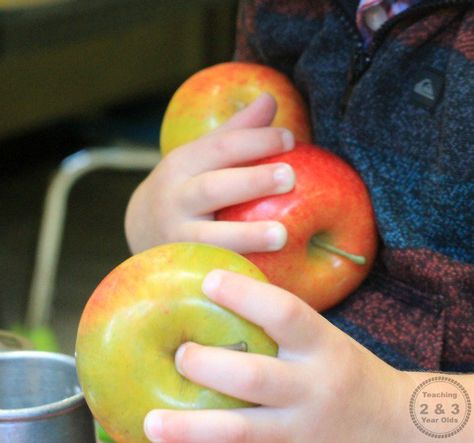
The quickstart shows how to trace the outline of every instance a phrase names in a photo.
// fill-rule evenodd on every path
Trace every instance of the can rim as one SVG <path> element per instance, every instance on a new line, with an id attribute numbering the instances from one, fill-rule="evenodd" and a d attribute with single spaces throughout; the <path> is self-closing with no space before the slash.
<path id="1" fill-rule="evenodd" d="M 77 408 L 82 406 L 86 403 L 82 390 L 64 399 L 38 406 L 24 408 L 10 409 L 0 409 L 0 422 L 25 421 L 43 420 L 52 417 L 66 414 Z M 0 361 L 5 360 L 25 360 L 33 358 L 36 359 L 40 358 L 45 359 L 58 361 L 66 364 L 71 367 L 75 367 L 75 357 L 68 355 L 59 353 L 42 351 L 23 351 L 8 351 L 0 353 Z"/>

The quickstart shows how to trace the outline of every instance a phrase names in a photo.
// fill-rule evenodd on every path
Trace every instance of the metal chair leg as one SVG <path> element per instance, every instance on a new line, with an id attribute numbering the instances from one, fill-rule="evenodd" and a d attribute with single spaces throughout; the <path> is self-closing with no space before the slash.
<path id="1" fill-rule="evenodd" d="M 132 171 L 137 170 L 151 170 L 160 160 L 158 149 L 135 147 L 99 147 L 81 150 L 69 156 L 62 161 L 49 186 L 46 195 L 40 229 L 31 285 L 28 299 L 26 317 L 26 326 L 31 329 L 46 325 L 49 319 L 53 298 L 54 288 L 67 208 L 68 197 L 72 187 L 80 178 L 86 174 L 99 169 L 108 169 Z"/>

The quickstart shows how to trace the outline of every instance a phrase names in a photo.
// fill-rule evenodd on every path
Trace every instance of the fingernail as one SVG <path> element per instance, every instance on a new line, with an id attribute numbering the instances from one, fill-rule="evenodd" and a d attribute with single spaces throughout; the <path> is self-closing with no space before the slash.
<path id="1" fill-rule="evenodd" d="M 178 372 L 183 376 L 184 376 L 184 374 L 182 368 L 182 359 L 185 352 L 186 344 L 187 343 L 182 343 L 184 344 L 180 345 L 175 354 L 175 366 Z"/>
<path id="2" fill-rule="evenodd" d="M 287 233 L 285 228 L 280 224 L 275 224 L 267 230 L 264 235 L 267 243 L 267 251 L 276 251 L 281 249 L 285 245 L 287 238 Z"/>
<path id="3" fill-rule="evenodd" d="M 162 433 L 162 419 L 161 414 L 158 410 L 153 410 L 146 415 L 144 422 L 144 430 L 145 434 L 149 440 L 153 443 L 162 443 L 163 441 L 161 437 Z"/>
<path id="4" fill-rule="evenodd" d="M 295 141 L 294 142 L 294 137 L 291 131 L 288 130 L 283 128 L 281 136 L 284 151 L 288 151 L 292 149 L 293 149 Z"/>
<path id="5" fill-rule="evenodd" d="M 273 175 L 274 182 L 278 185 L 276 189 L 277 193 L 282 193 L 290 191 L 294 187 L 295 179 L 295 175 L 293 169 L 288 164 L 282 163 L 274 170 Z"/>
<path id="6" fill-rule="evenodd" d="M 213 294 L 217 289 L 220 285 L 222 279 L 221 275 L 219 271 L 211 271 L 211 272 L 207 274 L 203 281 L 202 286 L 202 290 L 206 295 L 210 296 L 214 295 Z"/>

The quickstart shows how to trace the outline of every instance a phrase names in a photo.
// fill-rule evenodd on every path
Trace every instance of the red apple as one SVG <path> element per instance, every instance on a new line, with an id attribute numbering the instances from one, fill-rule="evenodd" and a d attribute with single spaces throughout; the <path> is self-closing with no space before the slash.
<path id="1" fill-rule="evenodd" d="M 332 307 L 354 290 L 366 278 L 375 257 L 377 245 L 377 232 L 370 197 L 362 179 L 352 167 L 338 156 L 320 147 L 308 144 L 298 143 L 293 151 L 261 160 L 256 163 L 286 162 L 292 166 L 296 175 L 296 187 L 289 193 L 258 199 L 221 210 L 216 215 L 217 220 L 251 221 L 262 220 L 278 220 L 286 226 L 288 233 L 287 243 L 281 251 L 250 253 L 245 256 L 260 268 L 272 283 L 293 292 L 319 311 Z"/>
<path id="2" fill-rule="evenodd" d="M 270 67 L 261 64 L 238 62 L 226 62 L 203 69 L 190 77 L 175 92 L 168 105 L 162 123 L 160 137 L 161 153 L 165 155 L 178 146 L 196 139 L 212 131 L 222 124 L 238 111 L 248 105 L 262 93 L 267 92 L 271 93 L 276 100 L 278 107 L 273 126 L 289 128 L 298 140 L 311 142 L 311 127 L 306 106 L 302 97 L 290 80 L 282 73 Z"/>

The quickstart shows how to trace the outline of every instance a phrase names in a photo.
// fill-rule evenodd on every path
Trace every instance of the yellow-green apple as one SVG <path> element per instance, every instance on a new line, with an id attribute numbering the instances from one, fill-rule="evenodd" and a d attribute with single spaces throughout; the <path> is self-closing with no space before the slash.
<path id="1" fill-rule="evenodd" d="M 78 376 L 88 404 L 94 416 L 117 443 L 141 443 L 147 441 L 142 428 L 146 413 L 155 408 L 188 409 L 246 407 L 247 403 L 192 383 L 177 372 L 174 361 L 176 349 L 184 342 L 191 341 L 206 345 L 221 346 L 246 345 L 248 352 L 276 356 L 277 345 L 261 328 L 210 301 L 201 291 L 201 284 L 206 274 L 214 268 L 228 269 L 266 282 L 264 274 L 251 262 L 234 252 L 209 245 L 194 243 L 170 243 L 147 250 L 126 260 L 105 277 L 90 297 L 81 316 L 76 340 L 76 356 Z"/>
<path id="2" fill-rule="evenodd" d="M 245 255 L 262 270 L 271 282 L 296 294 L 317 310 L 322 311 L 335 305 L 350 293 L 364 280 L 371 268 L 377 249 L 377 231 L 370 196 L 362 179 L 352 167 L 338 156 L 320 147 L 310 144 L 298 143 L 293 151 L 261 160 L 254 164 L 280 162 L 291 164 L 296 176 L 295 188 L 288 193 L 262 198 L 220 210 L 216 215 L 217 220 L 251 221 L 262 220 L 277 220 L 284 224 L 288 233 L 287 243 L 281 251 L 252 253 Z"/>
<path id="3" fill-rule="evenodd" d="M 241 62 L 224 62 L 201 70 L 190 77 L 177 89 L 167 106 L 161 127 L 160 138 L 161 153 L 165 155 L 175 148 L 183 144 L 194 140 L 210 132 L 218 127 L 239 110 L 245 107 L 258 97 L 263 92 L 270 92 L 276 100 L 278 107 L 272 126 L 289 128 L 294 134 L 296 139 L 307 142 L 311 141 L 311 127 L 305 102 L 299 92 L 287 76 L 272 68 L 261 64 Z"/>

